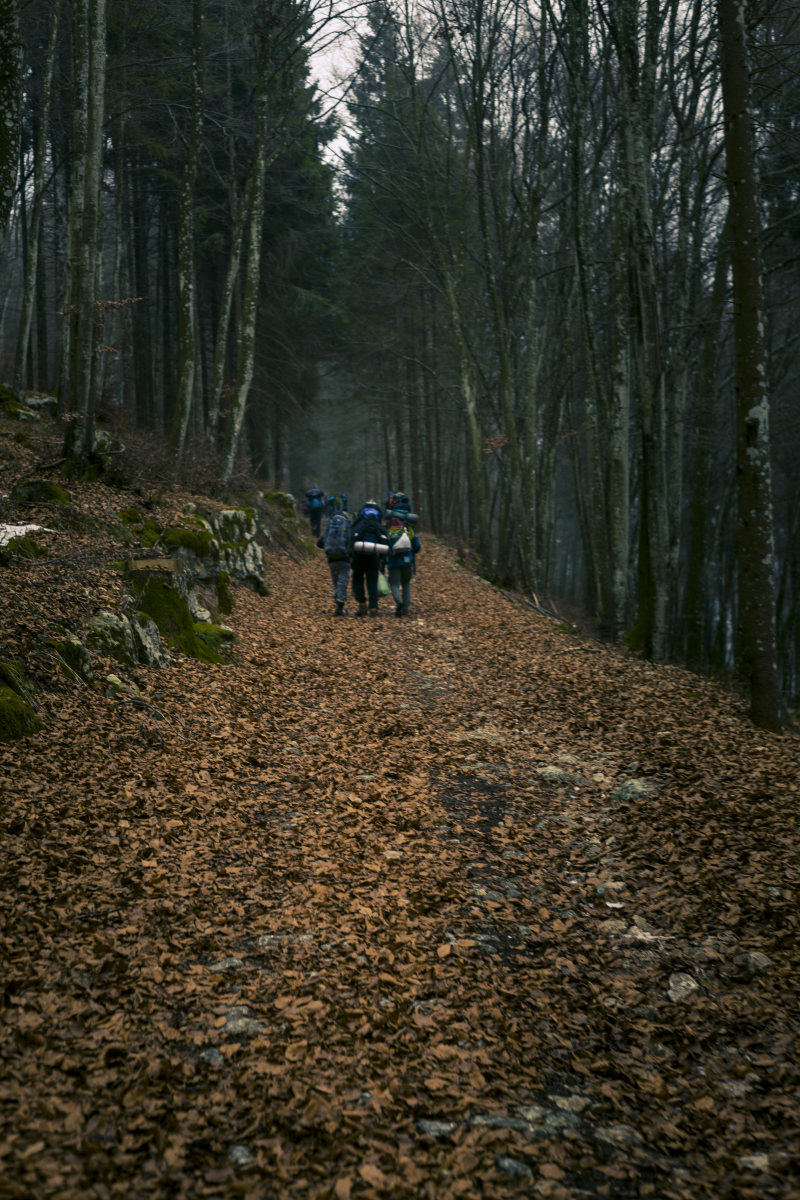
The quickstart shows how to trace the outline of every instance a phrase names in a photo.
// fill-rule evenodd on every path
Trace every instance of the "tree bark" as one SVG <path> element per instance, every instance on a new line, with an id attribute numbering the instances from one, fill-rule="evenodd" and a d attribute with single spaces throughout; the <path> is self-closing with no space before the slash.
<path id="1" fill-rule="evenodd" d="M 202 130 L 203 82 L 203 0 L 192 0 L 191 108 L 190 127 L 180 189 L 178 238 L 178 334 L 180 363 L 177 402 L 173 420 L 171 444 L 177 470 L 180 465 L 185 447 L 195 385 L 197 346 L 196 331 L 194 197 Z"/>
<path id="2" fill-rule="evenodd" d="M 41 88 L 41 94 L 34 153 L 33 199 L 23 286 L 22 306 L 16 346 L 14 380 L 14 387 L 19 392 L 24 387 L 25 367 L 28 350 L 36 294 L 42 213 L 45 187 L 45 171 L 54 64 L 58 33 L 60 8 L 59 0 L 54 0 L 48 43 L 45 60 Z"/>
<path id="3" fill-rule="evenodd" d="M 746 0 L 717 0 L 726 159 L 726 181 L 729 195 L 731 264 L 733 273 L 738 517 L 737 522 L 738 638 L 739 665 L 750 692 L 750 716 L 757 726 L 777 732 L 782 729 L 782 710 L 777 667 L 775 601 L 775 569 L 769 424 L 770 404 L 758 173 L 754 146 L 751 89 L 745 20 Z"/>

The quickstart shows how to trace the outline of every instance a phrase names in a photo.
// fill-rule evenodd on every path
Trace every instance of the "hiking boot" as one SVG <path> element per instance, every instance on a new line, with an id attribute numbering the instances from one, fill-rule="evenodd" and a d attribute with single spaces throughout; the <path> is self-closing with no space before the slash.
<path id="1" fill-rule="evenodd" d="M 369 617 L 377 617 L 378 613 L 377 607 L 373 608 L 369 608 L 368 613 Z"/>
<path id="2" fill-rule="evenodd" d="M 397 605 L 396 603 L 395 616 L 398 618 L 402 617 L 403 613 L 402 605 L 398 603 Z"/>
<path id="3" fill-rule="evenodd" d="M 358 608 L 356 615 L 360 617 L 366 615 L 368 610 L 366 603 L 359 603 Z"/>
<path id="4" fill-rule="evenodd" d="M 345 616 L 344 603 L 342 602 L 336 602 L 336 607 L 335 616 Z"/>

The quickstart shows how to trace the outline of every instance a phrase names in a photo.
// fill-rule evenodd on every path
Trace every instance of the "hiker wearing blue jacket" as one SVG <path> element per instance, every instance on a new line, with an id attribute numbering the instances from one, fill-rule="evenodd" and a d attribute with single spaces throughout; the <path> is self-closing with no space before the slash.
<path id="1" fill-rule="evenodd" d="M 402 510 L 395 509 L 387 512 L 385 526 L 389 549 L 387 557 L 387 566 L 389 586 L 396 605 L 395 616 L 399 618 L 408 616 L 410 604 L 411 582 L 415 569 L 415 556 L 421 551 L 421 543 L 413 528 L 407 521 L 408 514 Z"/>
<path id="2" fill-rule="evenodd" d="M 352 528 L 352 590 L 358 605 L 357 616 L 378 616 L 378 581 L 379 571 L 388 552 L 388 541 L 382 525 L 380 508 L 375 500 L 368 499 L 355 518 Z"/>

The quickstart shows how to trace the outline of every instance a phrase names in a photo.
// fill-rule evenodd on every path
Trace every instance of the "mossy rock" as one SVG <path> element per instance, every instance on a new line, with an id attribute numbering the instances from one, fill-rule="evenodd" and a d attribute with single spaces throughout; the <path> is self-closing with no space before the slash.
<path id="1" fill-rule="evenodd" d="M 207 642 L 199 638 L 186 599 L 167 582 L 150 577 L 138 597 L 138 607 L 154 621 L 161 635 L 168 644 L 201 661 L 209 663 L 221 663 L 223 659 Z"/>
<path id="2" fill-rule="evenodd" d="M 181 527 L 173 527 L 165 530 L 161 536 L 162 544 L 165 548 L 172 551 L 187 550 L 202 560 L 216 550 L 216 542 L 211 532 L 204 528 L 193 529 Z"/>
<path id="3" fill-rule="evenodd" d="M 12 741 L 35 733 L 42 728 L 42 723 L 25 695 L 28 683 L 23 670 L 17 663 L 0 663 L 0 742 Z"/>
<path id="4" fill-rule="evenodd" d="M 72 501 L 67 491 L 51 481 L 37 480 L 29 483 L 17 485 L 10 494 L 11 503 L 37 504 L 50 503 L 62 505 L 70 505 Z"/>
<path id="5" fill-rule="evenodd" d="M 143 523 L 140 533 L 140 540 L 142 545 L 149 548 L 153 547 L 159 539 L 161 535 L 161 530 L 157 523 L 151 518 L 146 518 Z"/>
<path id="6" fill-rule="evenodd" d="M 118 511 L 118 515 L 123 524 L 131 526 L 142 524 L 142 515 L 138 508 L 132 506 Z"/>
<path id="7" fill-rule="evenodd" d="M 225 661 L 224 652 L 230 651 L 235 635 L 229 628 L 209 622 L 196 621 L 194 625 L 195 634 L 202 645 L 210 652 L 217 656 L 213 661 Z"/>
<path id="8" fill-rule="evenodd" d="M 264 502 L 272 507 L 279 509 L 282 515 L 287 518 L 297 519 L 297 510 L 295 497 L 291 493 L 279 491 L 272 491 L 264 495 Z"/>
<path id="9" fill-rule="evenodd" d="M 10 662 L 0 662 L 0 685 L 7 687 L 16 692 L 20 697 L 24 699 L 27 682 L 23 668 L 18 664 Z"/>
<path id="10" fill-rule="evenodd" d="M 6 384 L 0 384 L 0 404 L 6 405 L 13 403 L 19 403 L 19 395 L 13 388 Z"/>
<path id="11" fill-rule="evenodd" d="M 73 635 L 68 635 L 59 639 L 48 639 L 47 643 L 56 653 L 62 661 L 62 670 L 68 677 L 77 676 L 87 682 L 92 682 L 94 677 L 92 671 L 90 654 L 85 646 L 79 638 Z"/>
<path id="12" fill-rule="evenodd" d="M 217 579 L 217 606 L 220 614 L 228 616 L 233 609 L 233 595 L 230 583 L 230 575 L 225 569 L 221 570 Z"/>
<path id="13" fill-rule="evenodd" d="M 31 535 L 18 535 L 10 539 L 0 550 L 0 562 L 6 563 L 13 557 L 31 560 L 43 558 L 49 555 L 48 548 L 38 543 Z"/>
<path id="14" fill-rule="evenodd" d="M 42 728 L 42 723 L 29 703 L 16 692 L 3 684 L 0 684 L 0 742 L 8 742 L 32 735 Z"/>

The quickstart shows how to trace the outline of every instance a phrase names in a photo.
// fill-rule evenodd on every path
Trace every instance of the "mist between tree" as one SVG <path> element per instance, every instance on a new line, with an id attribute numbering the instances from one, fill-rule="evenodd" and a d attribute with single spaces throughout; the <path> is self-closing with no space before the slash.
<path id="1" fill-rule="evenodd" d="M 729 1 L 668 0 L 658 11 L 638 0 L 574 6 L 566 0 L 319 5 L 306 0 L 144 5 L 35 2 L 3 5 L 2 105 L 12 134 L 2 145 L 3 262 L 2 374 L 17 397 L 32 389 L 56 394 L 65 426 L 65 458 L 71 471 L 91 465 L 103 421 L 145 432 L 166 448 L 176 480 L 198 456 L 212 462 L 222 489 L 249 475 L 299 495 L 312 483 L 360 499 L 396 486 L 408 491 L 427 531 L 460 539 L 488 578 L 585 615 L 602 636 L 626 640 L 635 652 L 721 673 L 768 699 L 752 710 L 758 722 L 777 729 L 800 688 L 800 523 L 797 319 L 800 180 L 792 132 L 798 101 L 798 14 L 785 5 L 761 5 L 745 27 Z M 737 77 L 734 42 L 752 69 Z M 742 315 L 764 316 L 748 332 Z"/>

